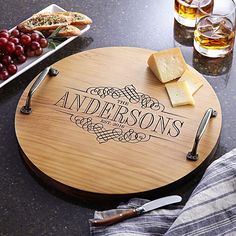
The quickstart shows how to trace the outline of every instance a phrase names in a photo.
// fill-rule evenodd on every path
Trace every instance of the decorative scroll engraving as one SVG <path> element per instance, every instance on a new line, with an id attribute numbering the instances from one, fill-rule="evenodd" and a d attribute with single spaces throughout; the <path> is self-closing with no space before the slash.
<path id="1" fill-rule="evenodd" d="M 123 97 L 127 98 L 129 102 L 134 104 L 139 103 L 141 104 L 141 108 L 151 108 L 151 109 L 156 111 L 158 110 L 162 111 L 165 109 L 164 105 L 160 103 L 157 99 L 153 98 L 146 94 L 140 93 L 142 92 L 137 92 L 135 87 L 132 85 L 128 85 L 121 89 L 114 87 L 91 87 L 86 90 L 86 93 L 89 93 L 93 95 L 98 96 L 103 99 L 104 98 L 108 96 L 112 97 L 114 99 L 119 99 Z"/>
<path id="2" fill-rule="evenodd" d="M 122 129 L 118 128 L 110 129 L 106 130 L 103 125 L 104 124 L 98 123 L 93 123 L 93 121 L 91 117 L 83 117 L 79 116 L 71 115 L 70 120 L 74 123 L 79 127 L 88 132 L 96 135 L 96 138 L 99 143 L 104 143 L 110 140 L 114 140 L 114 141 L 126 143 L 126 142 L 133 143 L 144 142 L 148 141 L 151 137 L 151 136 L 140 132 L 136 132 L 132 129 L 127 130 L 129 131 L 124 132 Z"/>

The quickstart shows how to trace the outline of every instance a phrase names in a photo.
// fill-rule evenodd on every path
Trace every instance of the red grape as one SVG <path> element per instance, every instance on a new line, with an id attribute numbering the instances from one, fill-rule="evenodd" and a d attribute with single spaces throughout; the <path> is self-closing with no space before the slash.
<path id="1" fill-rule="evenodd" d="M 43 53 L 43 49 L 41 47 L 36 50 L 35 51 L 35 56 L 39 56 Z"/>
<path id="2" fill-rule="evenodd" d="M 11 64 L 12 63 L 12 59 L 11 56 L 7 55 L 4 55 L 2 59 L 2 64 L 7 65 Z"/>
<path id="3" fill-rule="evenodd" d="M 2 37 L 8 39 L 9 37 L 9 33 L 6 31 L 1 31 L 0 34 L 0 39 Z"/>
<path id="4" fill-rule="evenodd" d="M 0 63 L 0 71 L 2 71 L 4 67 L 2 63 Z"/>
<path id="5" fill-rule="evenodd" d="M 17 60 L 20 64 L 24 63 L 27 59 L 28 58 L 24 55 L 22 54 L 18 56 L 17 59 Z"/>
<path id="6" fill-rule="evenodd" d="M 31 43 L 31 37 L 29 35 L 25 34 L 24 34 L 20 37 L 20 41 L 22 45 L 27 45 Z"/>
<path id="7" fill-rule="evenodd" d="M 18 56 L 22 54 L 24 54 L 24 48 L 20 45 L 16 45 L 15 50 L 15 54 Z"/>
<path id="8" fill-rule="evenodd" d="M 8 41 L 6 38 L 2 37 L 0 39 L 0 48 L 3 48 L 6 44 Z"/>
<path id="9" fill-rule="evenodd" d="M 31 49 L 34 50 L 36 50 L 40 48 L 40 44 L 36 41 L 32 41 L 31 45 Z"/>
<path id="10" fill-rule="evenodd" d="M 34 57 L 35 55 L 35 51 L 30 49 L 29 47 L 26 51 L 26 55 L 29 57 Z"/>
<path id="11" fill-rule="evenodd" d="M 46 48 L 48 46 L 48 42 L 45 38 L 41 38 L 39 41 L 40 45 L 42 48 Z"/>
<path id="12" fill-rule="evenodd" d="M 17 71 L 17 66 L 15 64 L 11 64 L 7 66 L 7 70 L 10 75 L 12 75 L 16 73 Z"/>
<path id="13" fill-rule="evenodd" d="M 14 29 L 11 33 L 11 36 L 15 37 L 19 37 L 20 35 L 20 31 L 18 29 Z"/>
<path id="14" fill-rule="evenodd" d="M 15 44 L 19 44 L 20 41 L 18 40 L 20 39 L 12 36 L 8 39 L 11 43 L 12 42 Z"/>
<path id="15" fill-rule="evenodd" d="M 5 47 L 7 52 L 11 55 L 15 50 L 15 44 L 12 42 L 7 42 L 6 46 Z"/>
<path id="16" fill-rule="evenodd" d="M 5 69 L 1 71 L 0 74 L 0 80 L 4 80 L 8 79 L 9 75 L 8 71 Z"/>
<path id="17" fill-rule="evenodd" d="M 38 33 L 34 32 L 31 34 L 31 40 L 34 41 L 39 41 L 40 37 L 40 35 Z"/>

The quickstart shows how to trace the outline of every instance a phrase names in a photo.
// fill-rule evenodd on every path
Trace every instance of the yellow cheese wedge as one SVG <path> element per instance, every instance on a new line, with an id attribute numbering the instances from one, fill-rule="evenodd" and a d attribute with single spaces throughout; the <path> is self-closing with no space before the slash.
<path id="1" fill-rule="evenodd" d="M 166 89 L 167 91 L 173 107 L 184 105 L 189 105 L 187 104 L 194 105 L 195 103 L 195 102 L 193 98 L 187 82 L 188 81 L 176 81 L 178 82 L 173 82 L 165 84 Z"/>
<path id="2" fill-rule="evenodd" d="M 179 80 L 180 81 L 187 81 L 192 95 L 198 91 L 199 89 L 203 84 L 202 79 L 202 75 L 194 69 L 189 66 L 188 67 L 188 68 L 183 74 Z"/>
<path id="3" fill-rule="evenodd" d="M 148 62 L 149 67 L 159 80 L 163 83 L 165 83 L 180 77 L 184 72 L 187 68 L 185 61 L 180 49 L 178 48 L 172 48 L 170 49 L 161 51 L 154 53 L 149 57 Z"/>

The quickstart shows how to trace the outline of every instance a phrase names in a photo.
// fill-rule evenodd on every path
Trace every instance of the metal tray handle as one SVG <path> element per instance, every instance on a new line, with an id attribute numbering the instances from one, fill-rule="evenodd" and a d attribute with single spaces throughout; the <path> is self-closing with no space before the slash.
<path id="1" fill-rule="evenodd" d="M 59 72 L 59 71 L 50 67 L 48 67 L 44 69 L 40 74 L 30 89 L 24 106 L 21 108 L 20 112 L 24 114 L 30 114 L 32 112 L 31 103 L 31 99 L 33 95 L 43 81 L 46 77 L 47 73 L 48 74 L 51 76 L 57 76 Z"/>
<path id="2" fill-rule="evenodd" d="M 201 121 L 198 129 L 196 135 L 193 147 L 191 152 L 188 153 L 186 157 L 189 160 L 194 161 L 198 160 L 197 148 L 198 148 L 199 141 L 200 141 L 202 136 L 203 136 L 204 131 L 205 131 L 210 119 L 217 116 L 217 112 L 211 108 L 209 108 L 205 113 Z"/>

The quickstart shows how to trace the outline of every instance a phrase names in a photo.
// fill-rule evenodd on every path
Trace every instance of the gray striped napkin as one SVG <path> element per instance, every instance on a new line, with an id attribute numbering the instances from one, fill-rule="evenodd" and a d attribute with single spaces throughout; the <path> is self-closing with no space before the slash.
<path id="1" fill-rule="evenodd" d="M 138 217 L 132 218 L 108 227 L 90 227 L 91 236 L 137 236 L 141 235 L 156 236 L 160 235 L 171 236 L 179 236 L 185 235 L 189 236 L 208 235 L 236 235 L 236 149 L 235 149 L 221 157 L 212 163 L 207 169 L 202 179 L 193 192 L 185 206 L 169 206 L 163 209 L 158 209 L 147 213 Z M 126 204 L 122 204 L 116 209 L 100 212 L 96 211 L 93 218 L 101 219 L 121 212 L 129 208 L 135 208 L 141 206 L 149 200 L 133 198 Z"/>

